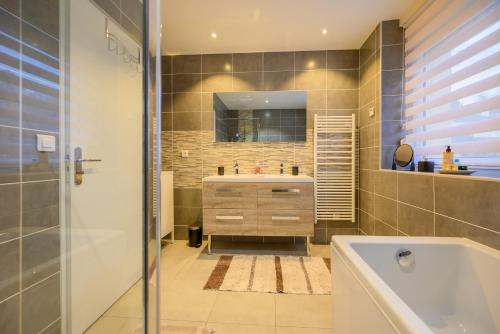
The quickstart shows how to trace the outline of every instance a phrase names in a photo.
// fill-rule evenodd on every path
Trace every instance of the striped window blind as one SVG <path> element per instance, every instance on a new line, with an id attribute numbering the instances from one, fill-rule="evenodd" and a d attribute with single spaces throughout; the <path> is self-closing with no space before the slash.
<path id="1" fill-rule="evenodd" d="M 500 168 L 500 0 L 434 0 L 427 2 L 426 6 L 405 25 L 405 89 L 406 131 L 405 142 L 413 145 L 418 160 L 425 158 L 439 162 L 445 145 L 451 145 L 456 157 L 461 163 L 484 168 Z"/>

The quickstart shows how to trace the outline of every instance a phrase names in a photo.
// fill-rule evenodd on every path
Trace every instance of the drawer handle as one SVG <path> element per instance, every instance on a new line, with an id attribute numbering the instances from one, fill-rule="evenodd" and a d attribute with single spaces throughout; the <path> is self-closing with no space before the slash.
<path id="1" fill-rule="evenodd" d="M 300 189 L 272 189 L 272 192 L 275 193 L 291 193 L 296 194 L 300 193 Z"/>
<path id="2" fill-rule="evenodd" d="M 215 216 L 216 220 L 243 220 L 243 216 Z"/>
<path id="3" fill-rule="evenodd" d="M 285 220 L 289 221 L 292 220 L 296 221 L 300 220 L 300 217 L 296 216 L 272 216 L 271 219 L 274 220 L 281 221 Z"/>
<path id="4" fill-rule="evenodd" d="M 216 192 L 225 193 L 238 193 L 242 192 L 238 189 L 221 188 L 219 188 L 215 189 Z"/>

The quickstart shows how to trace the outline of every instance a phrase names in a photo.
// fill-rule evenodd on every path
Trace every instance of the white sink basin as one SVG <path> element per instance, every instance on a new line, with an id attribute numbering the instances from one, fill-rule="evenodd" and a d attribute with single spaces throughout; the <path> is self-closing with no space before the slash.
<path id="1" fill-rule="evenodd" d="M 314 178 L 304 175 L 300 175 L 296 176 L 290 175 L 268 174 L 255 175 L 253 174 L 240 174 L 236 175 L 210 176 L 203 178 L 203 181 L 212 182 L 314 182 Z"/>

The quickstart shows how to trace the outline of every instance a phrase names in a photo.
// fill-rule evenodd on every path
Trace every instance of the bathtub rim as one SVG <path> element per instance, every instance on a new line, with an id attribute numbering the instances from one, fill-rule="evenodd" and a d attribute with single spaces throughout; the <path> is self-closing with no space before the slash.
<path id="1" fill-rule="evenodd" d="M 331 242 L 331 246 L 340 257 L 342 261 L 361 284 L 375 302 L 380 311 L 396 326 L 398 331 L 405 333 L 431 334 L 434 333 L 430 328 L 390 287 L 364 260 L 352 247 L 355 244 L 387 244 L 408 245 L 412 244 L 425 245 L 457 245 L 462 247 L 474 249 L 487 255 L 500 259 L 500 251 L 476 242 L 466 238 L 446 237 L 372 236 L 332 236 Z M 334 269 L 332 266 L 332 273 L 334 276 Z"/>

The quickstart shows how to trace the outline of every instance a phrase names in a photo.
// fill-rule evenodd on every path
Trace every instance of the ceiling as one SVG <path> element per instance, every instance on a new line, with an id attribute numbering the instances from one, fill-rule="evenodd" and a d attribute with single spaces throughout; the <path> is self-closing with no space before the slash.
<path id="1" fill-rule="evenodd" d="M 358 49 L 380 21 L 399 18 L 419 0 L 162 0 L 162 19 L 163 23 L 162 40 L 163 54 L 233 53 L 242 52 L 308 50 L 337 49 Z M 215 31 L 217 38 L 210 37 Z M 327 34 L 320 33 L 327 28 Z"/>

